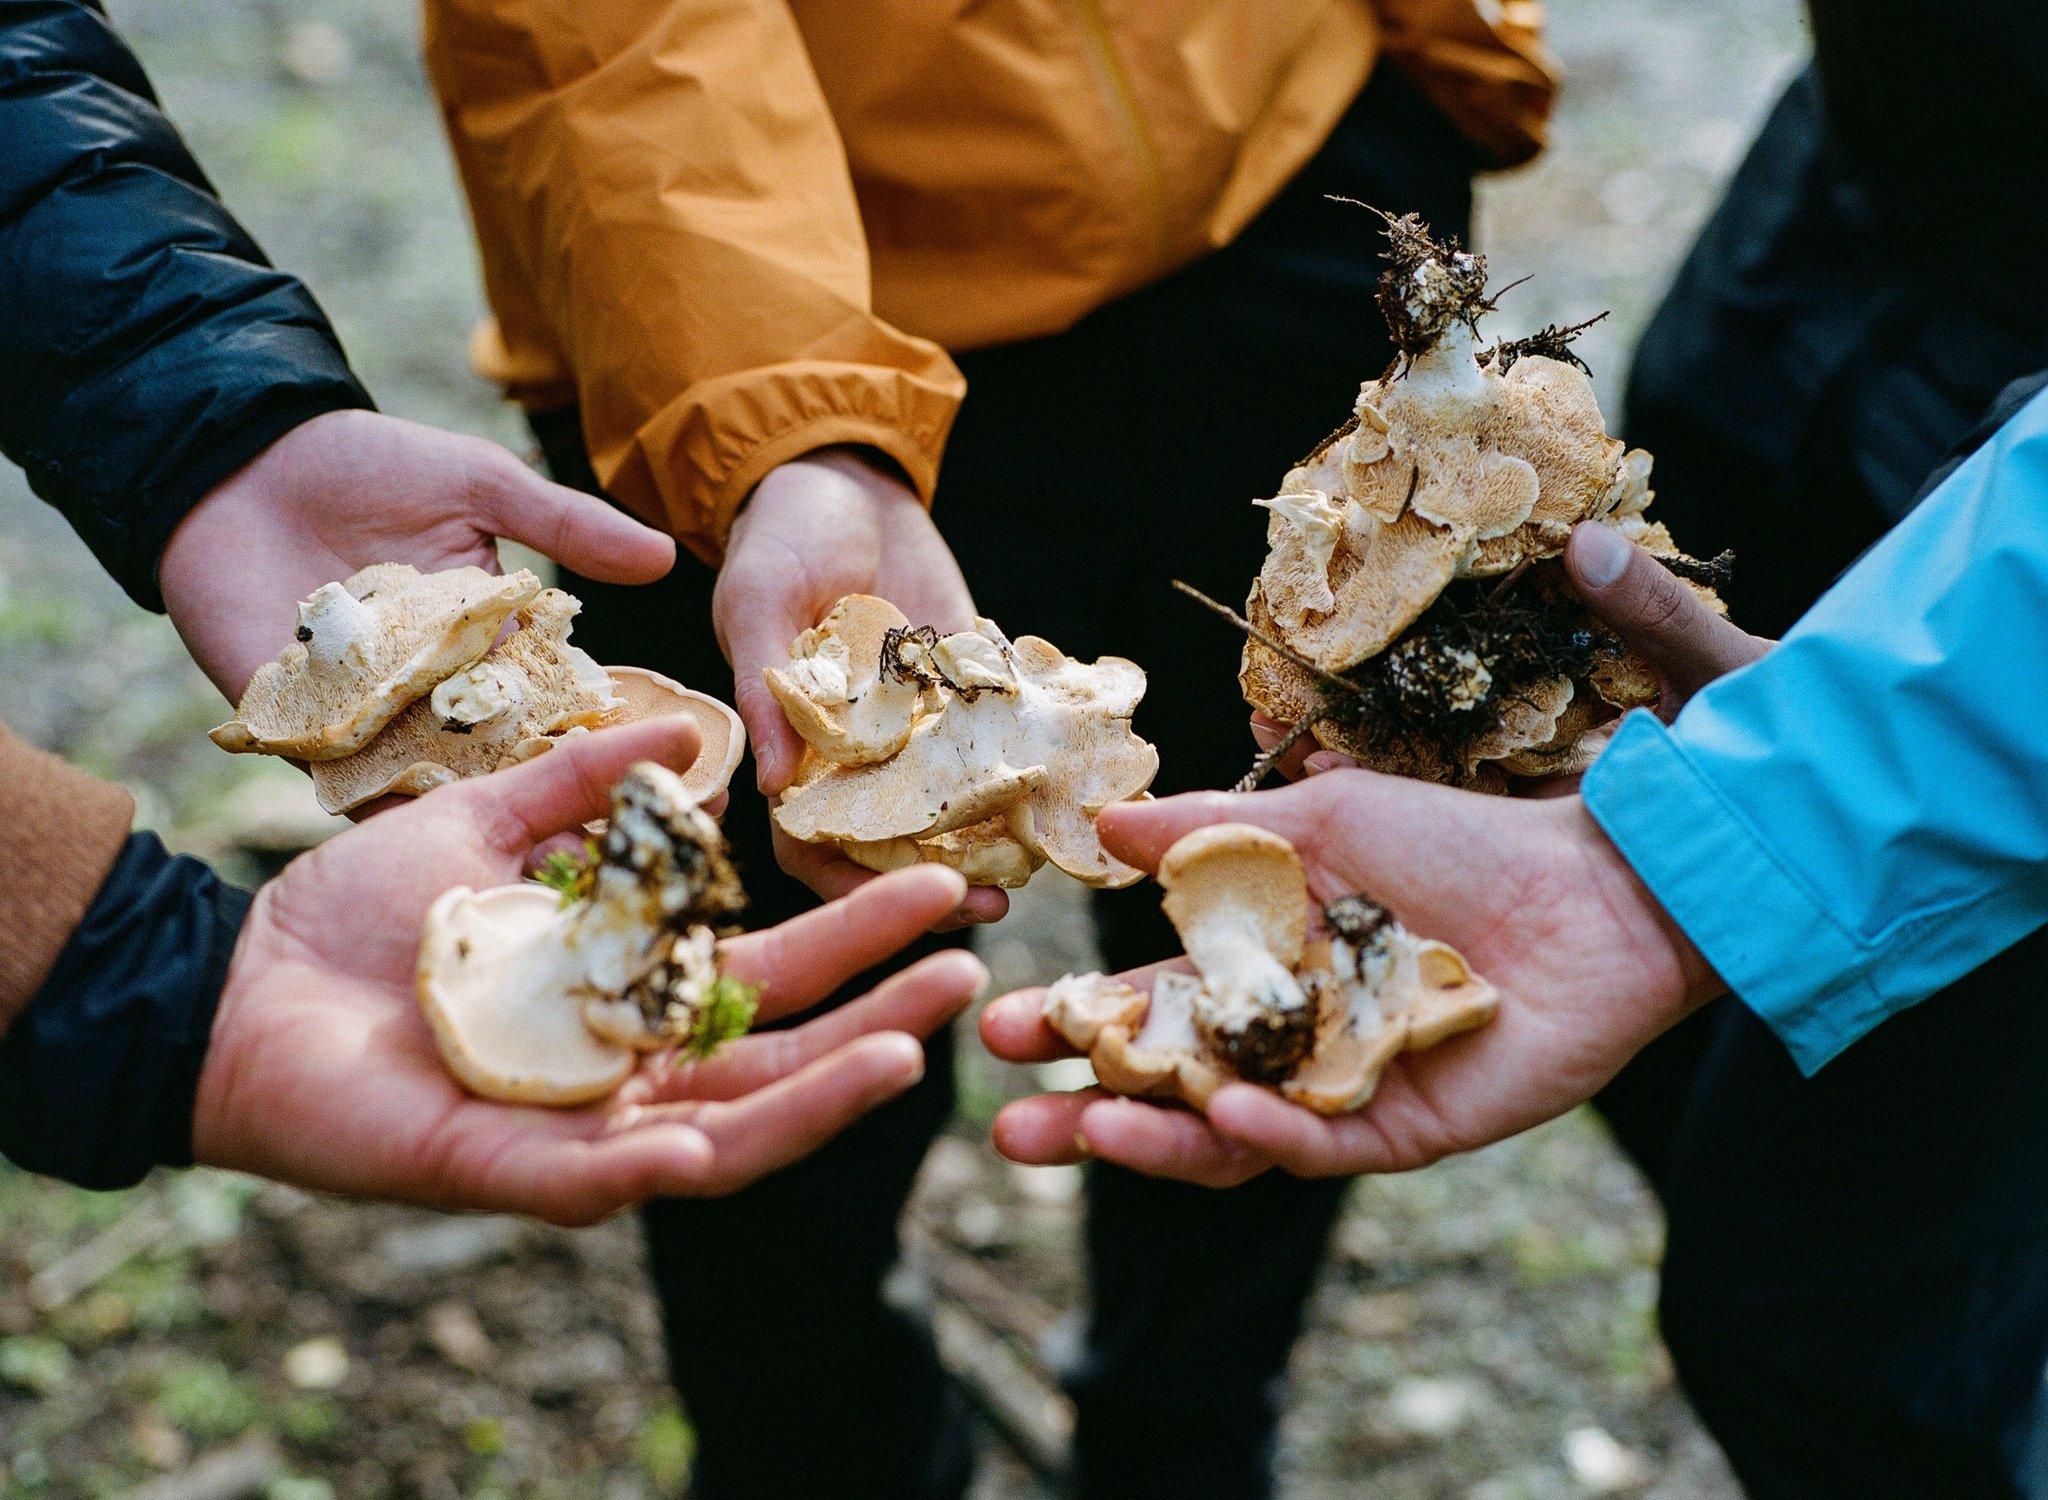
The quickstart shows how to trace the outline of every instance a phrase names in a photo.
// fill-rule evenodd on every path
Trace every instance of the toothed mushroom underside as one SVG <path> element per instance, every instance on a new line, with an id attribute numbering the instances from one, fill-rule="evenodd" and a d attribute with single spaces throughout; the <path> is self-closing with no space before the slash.
<path id="1" fill-rule="evenodd" d="M 1158 769 L 1157 750 L 1132 732 L 1129 721 L 1145 690 L 1145 675 L 1134 663 L 1112 656 L 1084 665 L 1035 636 L 1009 640 L 991 621 L 979 619 L 972 630 L 943 636 L 930 628 L 914 629 L 894 606 L 874 596 L 850 595 L 793 643 L 789 665 L 765 672 L 768 685 L 808 748 L 798 774 L 774 811 L 779 828 L 800 842 L 836 844 L 857 864 L 884 871 L 923 861 L 950 864 L 975 884 L 1019 887 L 1046 861 L 1095 887 L 1121 887 L 1142 873 L 1107 854 L 1093 820 L 1105 805 L 1143 795 Z"/>
<path id="2" fill-rule="evenodd" d="M 232 721 L 211 733 L 217 744 L 232 751 L 284 755 L 307 761 L 322 808 L 337 814 L 389 794 L 418 795 L 447 782 L 489 772 L 547 750 L 564 737 L 600 727 L 671 715 L 687 716 L 699 729 L 703 748 L 684 779 L 700 801 L 724 789 L 745 748 L 744 731 L 732 710 L 663 676 L 637 668 L 603 668 L 568 639 L 580 602 L 524 570 L 501 579 L 472 566 L 423 575 L 407 565 L 384 563 L 322 588 L 300 604 L 297 642 L 253 678 Z"/>
<path id="3" fill-rule="evenodd" d="M 699 810 L 682 778 L 656 763 L 636 764 L 614 791 L 610 818 L 579 894 L 567 901 L 554 889 L 532 883 L 475 891 L 461 886 L 444 893 L 427 912 L 417 970 L 417 994 L 451 1073 L 474 1094 L 499 1101 L 564 1106 L 589 1103 L 615 1092 L 645 1052 L 712 1044 L 730 1028 L 729 1017 L 718 1012 L 716 930 L 737 915 L 745 900 L 716 824 Z"/>
<path id="4" fill-rule="evenodd" d="M 1386 1066 L 1401 1053 L 1430 1047 L 1489 1022 L 1499 1006 L 1496 992 L 1447 944 L 1416 937 L 1363 895 L 1326 907 L 1319 932 L 1311 932 L 1309 892 L 1300 860 L 1287 840 L 1251 825 L 1225 824 L 1197 830 L 1169 848 L 1159 869 L 1166 907 L 1195 971 L 1160 973 L 1148 994 L 1103 973 L 1065 976 L 1046 991 L 1044 1019 L 1071 1045 L 1087 1054 L 1102 1086 L 1117 1094 L 1178 1100 L 1199 1108 L 1226 1082 L 1240 1080 L 1274 1088 L 1284 1097 L 1326 1116 L 1351 1112 L 1368 1103 Z"/>
<path id="5" fill-rule="evenodd" d="M 1269 553 L 1246 607 L 1251 624 L 1301 660 L 1248 640 L 1240 682 L 1251 705 L 1288 724 L 1324 708 L 1312 731 L 1321 744 L 1398 773 L 1498 790 L 1510 775 L 1580 772 L 1597 754 L 1619 713 L 1656 700 L 1657 675 L 1587 615 L 1564 585 L 1560 555 L 1575 523 L 1597 520 L 1664 557 L 1680 555 L 1663 525 L 1648 522 L 1650 455 L 1609 437 L 1589 377 L 1566 350 L 1569 331 L 1482 349 L 1473 329 L 1488 310 L 1483 258 L 1431 240 L 1419 220 L 1393 220 L 1380 300 L 1402 356 L 1385 376 L 1363 384 L 1351 420 L 1288 474 L 1267 508 Z M 1318 673 L 1361 680 L 1364 696 L 1338 691 Z"/>

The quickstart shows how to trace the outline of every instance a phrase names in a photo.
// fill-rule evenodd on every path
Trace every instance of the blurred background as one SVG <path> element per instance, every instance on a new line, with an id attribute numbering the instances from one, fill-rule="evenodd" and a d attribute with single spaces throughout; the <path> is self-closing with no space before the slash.
<path id="1" fill-rule="evenodd" d="M 569 1234 L 497 1220 L 356 1207 L 201 1171 L 102 1196 L 57 1187 L 0 1166 L 0 1495 L 308 1499 L 330 1496 L 662 1496 L 683 1492 L 692 1432 L 668 1393 L 632 1223 Z M 1413 1176 L 1357 1183 L 1298 1353 L 1282 1463 L 1288 1500 L 1365 1493 L 1397 1500 L 1535 1500 L 1603 1494 L 1706 1500 L 1738 1493 L 1676 1391 L 1655 1329 L 1656 1208 L 1592 1119 L 1581 1114 L 1496 1149 Z M 311 282 L 385 410 L 527 446 L 521 423 L 466 370 L 465 339 L 481 307 L 468 231 L 419 63 L 416 12 L 376 0 L 112 0 L 110 6 L 217 185 L 278 262 Z M 1797 0 L 1552 0 L 1553 41 L 1568 71 L 1553 147 L 1539 165 L 1484 186 L 1480 240 L 1502 280 L 1532 274 L 1501 313 L 1513 333 L 1613 312 L 1580 342 L 1612 413 L 1629 346 L 1804 41 Z M 0 464 L 0 708 L 14 729 L 135 791 L 145 824 L 249 880 L 328 828 L 302 778 L 274 760 L 221 755 L 203 736 L 225 713 L 165 622 L 126 603 L 63 524 Z M 982 1143 L 988 1116 L 1037 1080 L 965 1049 L 962 1119 L 932 1155 L 911 1214 L 900 1296 L 931 1309 L 948 1358 L 978 1392 L 990 1420 L 978 1500 L 1042 1495 L 1029 1461 L 1057 1448 L 1064 1414 L 1041 1375 L 1076 1326 L 1077 1172 L 1003 1165 Z M 1088 963 L 1091 938 L 1073 895 L 1043 877 L 982 945 L 1004 989 Z"/>

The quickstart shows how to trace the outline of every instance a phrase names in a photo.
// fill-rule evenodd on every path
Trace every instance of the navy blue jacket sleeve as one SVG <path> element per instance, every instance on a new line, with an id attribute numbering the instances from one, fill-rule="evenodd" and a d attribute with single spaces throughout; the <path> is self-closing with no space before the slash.
<path id="1" fill-rule="evenodd" d="M 160 552 L 181 519 L 212 487 L 296 424 L 329 410 L 370 405 L 324 315 L 302 282 L 276 270 L 223 205 L 159 105 L 140 66 L 95 4 L 79 0 L 0 0 L 0 321 L 0 450 L 23 467 L 34 491 L 62 511 L 102 563 L 139 604 L 161 609 L 156 573 Z"/>
<path id="2" fill-rule="evenodd" d="M 194 1099 L 226 973 L 251 898 L 193 858 L 169 856 L 154 834 L 132 835 L 49 976 L 0 1041 L 0 1154 L 25 1168 L 91 1188 L 130 1187 L 156 1165 L 189 1165 Z"/>

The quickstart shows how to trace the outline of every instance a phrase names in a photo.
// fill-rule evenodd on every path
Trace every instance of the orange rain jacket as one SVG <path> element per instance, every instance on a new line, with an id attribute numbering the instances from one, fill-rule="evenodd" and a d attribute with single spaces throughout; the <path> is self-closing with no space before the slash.
<path id="1" fill-rule="evenodd" d="M 533 410 L 578 401 L 596 473 L 615 498 L 713 560 L 741 501 L 772 466 L 831 443 L 869 444 L 896 459 L 928 502 L 964 382 L 946 352 L 1045 334 L 1231 240 L 1317 150 L 1382 55 L 1396 59 L 1438 105 L 1502 165 L 1538 150 L 1555 79 L 1540 42 L 1541 0 L 426 0 L 426 51 L 478 232 L 493 320 L 478 335 L 477 365 Z"/>

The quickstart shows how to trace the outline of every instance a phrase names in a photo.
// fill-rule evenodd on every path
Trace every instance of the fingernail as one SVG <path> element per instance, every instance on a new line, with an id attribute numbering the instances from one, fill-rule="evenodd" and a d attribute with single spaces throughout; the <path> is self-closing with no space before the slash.
<path id="1" fill-rule="evenodd" d="M 1614 583 L 1627 567 L 1630 555 L 1629 544 L 1608 526 L 1596 522 L 1579 525 L 1571 540 L 1574 564 L 1581 580 L 1592 588 L 1604 588 Z"/>

